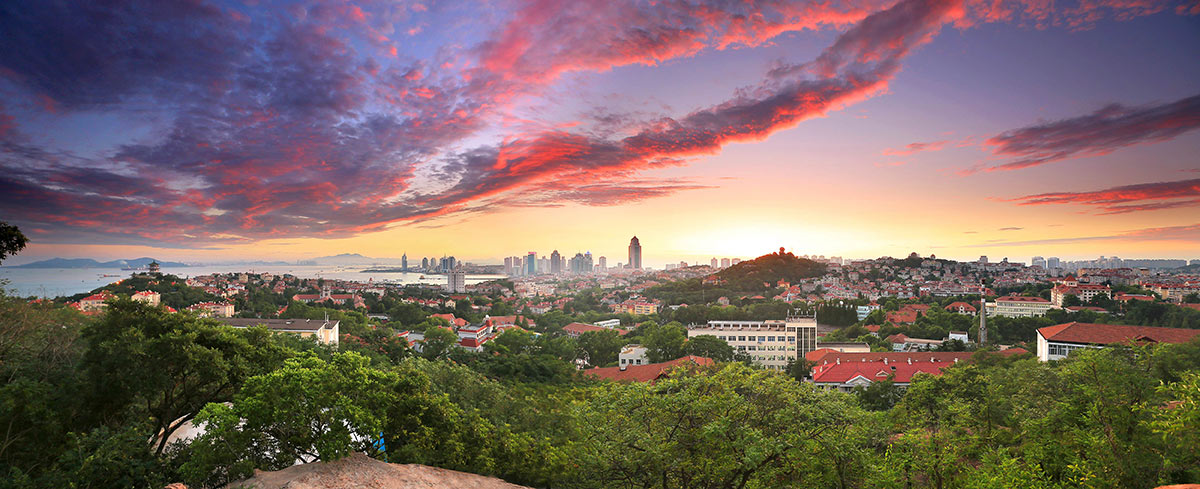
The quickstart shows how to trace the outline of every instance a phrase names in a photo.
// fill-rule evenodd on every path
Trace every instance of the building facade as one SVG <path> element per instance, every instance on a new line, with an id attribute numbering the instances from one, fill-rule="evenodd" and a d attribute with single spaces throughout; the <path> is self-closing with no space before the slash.
<path id="1" fill-rule="evenodd" d="M 1119 325 L 1072 322 L 1038 329 L 1037 334 L 1037 356 L 1040 361 L 1062 360 L 1076 350 L 1088 348 L 1102 348 L 1106 345 L 1129 343 L 1184 343 L 1200 335 L 1200 330 L 1190 329 Z"/>
<path id="2" fill-rule="evenodd" d="M 817 341 L 817 325 L 815 317 L 792 316 L 784 320 L 750 321 L 710 321 L 706 324 L 688 326 L 688 338 L 706 335 L 713 336 L 725 341 L 738 351 L 749 355 L 753 362 L 768 369 L 783 370 L 789 361 L 793 361 L 816 349 Z"/>
<path id="3" fill-rule="evenodd" d="M 1025 317 L 1044 316 L 1046 312 L 1055 307 L 1050 301 L 1037 297 L 1011 296 L 1001 296 L 994 302 L 987 303 L 988 310 L 987 315 L 997 315 L 1007 317 Z"/>

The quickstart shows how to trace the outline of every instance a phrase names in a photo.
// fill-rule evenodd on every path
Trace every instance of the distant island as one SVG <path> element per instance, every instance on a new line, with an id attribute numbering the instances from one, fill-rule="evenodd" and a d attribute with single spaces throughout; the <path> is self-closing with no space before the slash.
<path id="1" fill-rule="evenodd" d="M 76 269 L 99 268 L 146 268 L 149 263 L 157 261 L 161 267 L 189 267 L 186 263 L 164 261 L 146 257 L 133 259 L 102 262 L 93 259 L 83 258 L 54 258 L 10 267 L 13 268 Z"/>

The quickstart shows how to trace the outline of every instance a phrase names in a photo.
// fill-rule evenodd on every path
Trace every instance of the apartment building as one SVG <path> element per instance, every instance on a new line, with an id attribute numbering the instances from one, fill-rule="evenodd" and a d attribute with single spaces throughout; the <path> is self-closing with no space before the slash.
<path id="1" fill-rule="evenodd" d="M 725 341 L 738 351 L 749 355 L 753 362 L 769 369 L 782 370 L 788 362 L 816 349 L 817 335 L 817 324 L 814 316 L 792 316 L 784 320 L 748 321 L 710 321 L 706 324 L 688 326 L 688 338 L 705 335 L 713 336 Z"/>

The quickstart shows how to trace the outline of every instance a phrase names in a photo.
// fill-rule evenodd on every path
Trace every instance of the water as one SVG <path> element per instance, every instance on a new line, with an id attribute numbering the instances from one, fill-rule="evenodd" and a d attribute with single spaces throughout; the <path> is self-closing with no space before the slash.
<path id="1" fill-rule="evenodd" d="M 9 282 L 2 287 L 7 294 L 23 297 L 34 296 L 51 298 L 89 292 L 97 288 L 129 277 L 134 272 L 111 268 L 65 269 L 45 269 L 0 267 L 0 279 Z M 417 284 L 446 285 L 446 275 L 427 275 L 422 279 L 422 273 L 411 272 L 401 273 L 363 273 L 362 270 L 374 267 L 365 267 L 277 265 L 213 265 L 188 267 L 164 267 L 161 272 L 185 278 L 216 273 L 245 272 L 261 273 L 268 272 L 276 275 L 289 274 L 302 278 L 320 278 L 391 284 Z M 466 275 L 466 284 L 473 284 L 506 277 L 500 275 Z"/>

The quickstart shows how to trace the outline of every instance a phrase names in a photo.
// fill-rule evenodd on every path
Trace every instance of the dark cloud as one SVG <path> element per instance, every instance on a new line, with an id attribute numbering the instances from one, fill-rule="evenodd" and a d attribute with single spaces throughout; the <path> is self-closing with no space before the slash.
<path id="1" fill-rule="evenodd" d="M 993 147 L 995 156 L 1014 159 L 1005 163 L 986 168 L 985 171 L 1012 170 L 1047 164 L 1071 158 L 1104 155 L 1129 146 L 1167 141 L 1187 132 L 1200 128 L 1200 94 L 1168 103 L 1138 107 L 1127 107 L 1117 104 L 1110 105 L 1087 115 L 1034 125 L 1005 132 L 989 139 L 984 143 Z"/>

